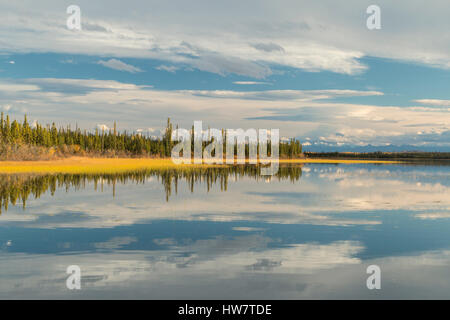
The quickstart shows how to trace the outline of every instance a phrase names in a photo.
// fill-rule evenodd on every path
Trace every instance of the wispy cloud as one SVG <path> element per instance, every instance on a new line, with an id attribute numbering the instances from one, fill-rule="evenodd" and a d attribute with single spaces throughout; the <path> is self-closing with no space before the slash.
<path id="1" fill-rule="evenodd" d="M 242 85 L 271 85 L 271 83 L 270 82 L 266 82 L 250 81 L 236 81 L 234 82 L 233 83 L 233 84 Z"/>
<path id="2" fill-rule="evenodd" d="M 251 46 L 258 50 L 266 52 L 272 52 L 276 51 L 281 52 L 285 52 L 284 48 L 281 46 L 277 44 L 270 42 L 272 43 L 260 43 L 252 44 Z"/>
<path id="3" fill-rule="evenodd" d="M 0 82 L 0 92 L 9 93 L 7 92 L 12 92 L 31 91 L 36 91 L 40 89 L 38 86 L 34 85 L 19 83 L 10 83 Z"/>
<path id="4" fill-rule="evenodd" d="M 142 70 L 132 65 L 123 62 L 117 59 L 111 59 L 107 61 L 102 60 L 98 61 L 98 64 L 100 64 L 104 66 L 115 70 L 124 71 L 132 73 L 142 72 Z"/>
<path id="5" fill-rule="evenodd" d="M 166 71 L 171 73 L 175 73 L 179 68 L 175 66 L 159 65 L 161 66 L 156 67 L 155 69 L 162 71 Z"/>
<path id="6" fill-rule="evenodd" d="M 450 107 L 450 100 L 431 99 L 419 99 L 413 101 L 424 105 L 434 106 L 445 107 Z"/>
<path id="7" fill-rule="evenodd" d="M 220 90 L 185 90 L 185 91 L 197 96 L 205 96 L 214 98 L 231 99 L 240 99 L 263 100 L 301 100 L 306 101 L 335 98 L 340 97 L 350 97 L 373 96 L 382 96 L 383 92 L 376 91 L 340 90 L 275 90 L 253 91 L 242 91 Z"/>
<path id="8" fill-rule="evenodd" d="M 71 59 L 64 59 L 60 61 L 60 63 L 65 64 L 74 64 L 76 63 L 74 59 L 70 58 Z"/>
<path id="9" fill-rule="evenodd" d="M 173 121 L 184 127 L 191 127 L 192 121 L 200 119 L 214 127 L 242 127 L 281 128 L 282 136 L 310 137 L 310 143 L 347 144 L 359 145 L 366 144 L 384 145 L 393 144 L 429 145 L 450 147 L 450 121 L 447 108 L 391 106 L 380 106 L 333 101 L 335 98 L 356 97 L 383 97 L 382 91 L 335 90 L 266 90 L 245 92 L 228 90 L 160 90 L 151 87 L 115 81 L 78 79 L 48 79 L 30 79 L 0 84 L 0 104 L 28 108 L 32 117 L 40 122 L 57 121 L 58 123 L 75 122 L 86 128 L 94 128 L 98 123 L 111 125 L 114 121 L 119 121 L 122 129 L 133 130 L 137 128 L 160 127 L 163 119 L 169 115 Z"/>

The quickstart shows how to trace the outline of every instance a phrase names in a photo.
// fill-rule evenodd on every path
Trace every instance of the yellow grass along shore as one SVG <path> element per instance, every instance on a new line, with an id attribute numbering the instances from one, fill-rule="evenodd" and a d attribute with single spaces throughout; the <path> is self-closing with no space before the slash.
<path id="1" fill-rule="evenodd" d="M 27 173 L 34 173 L 49 174 L 54 173 L 85 174 L 94 173 L 102 174 L 128 172 L 136 170 L 155 169 L 199 168 L 224 166 L 226 165 L 194 164 L 188 164 L 178 165 L 173 163 L 171 159 L 133 158 L 98 158 L 76 157 L 57 160 L 29 161 L 0 161 L 0 174 Z M 280 163 L 298 164 L 313 163 L 346 164 L 362 164 L 375 163 L 384 164 L 401 163 L 397 161 L 371 160 L 354 160 L 332 159 L 279 159 Z"/>

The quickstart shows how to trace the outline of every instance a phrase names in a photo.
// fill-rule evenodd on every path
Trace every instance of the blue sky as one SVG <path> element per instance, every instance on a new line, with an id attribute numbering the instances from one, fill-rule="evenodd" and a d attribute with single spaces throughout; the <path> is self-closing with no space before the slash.
<path id="1" fill-rule="evenodd" d="M 450 48 L 449 23 L 445 12 L 450 12 L 450 3 L 436 0 L 426 6 L 419 1 L 411 1 L 408 6 L 379 1 L 382 14 L 382 29 L 369 31 L 365 25 L 367 17 L 365 10 L 370 3 L 365 1 L 349 1 L 345 8 L 326 0 L 313 4 L 308 1 L 282 1 L 277 5 L 266 1 L 242 3 L 232 1 L 225 7 L 220 4 L 201 1 L 191 4 L 173 1 L 167 3 L 134 1 L 124 4 L 114 1 L 107 7 L 80 0 L 82 31 L 68 30 L 65 24 L 68 15 L 65 11 L 70 2 L 45 1 L 39 7 L 28 4 L 0 1 L 0 109 L 15 117 L 22 117 L 25 112 L 33 120 L 45 123 L 74 124 L 90 129 L 100 125 L 110 126 L 117 120 L 120 129 L 159 132 L 168 116 L 183 127 L 190 127 L 194 120 L 202 120 L 205 126 L 229 128 L 280 128 L 281 136 L 298 137 L 306 148 L 343 150 L 370 145 L 381 146 L 404 146 L 445 151 L 450 151 Z"/>

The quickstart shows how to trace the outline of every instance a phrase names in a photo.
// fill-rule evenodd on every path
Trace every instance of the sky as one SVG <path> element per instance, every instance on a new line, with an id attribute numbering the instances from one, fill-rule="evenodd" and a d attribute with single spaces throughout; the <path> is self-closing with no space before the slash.
<path id="1" fill-rule="evenodd" d="M 264 129 L 279 128 L 281 137 L 298 137 L 306 150 L 342 151 L 389 148 L 394 149 L 450 151 L 450 2 L 443 0 L 420 1 L 348 0 L 344 5 L 333 0 L 309 1 L 107 1 L 0 1 L 0 110 L 19 120 L 26 114 L 31 121 L 76 126 L 92 130 L 97 127 L 112 127 L 115 120 L 120 130 L 137 131 L 157 134 L 164 127 L 167 117 L 184 128 L 190 128 L 195 120 L 202 120 L 204 127 L 223 128 Z M 67 26 L 67 6 L 77 4 L 81 12 L 81 30 L 70 30 Z M 374 4 L 380 7 L 381 29 L 369 30 L 365 23 L 370 16 L 365 9 Z"/>

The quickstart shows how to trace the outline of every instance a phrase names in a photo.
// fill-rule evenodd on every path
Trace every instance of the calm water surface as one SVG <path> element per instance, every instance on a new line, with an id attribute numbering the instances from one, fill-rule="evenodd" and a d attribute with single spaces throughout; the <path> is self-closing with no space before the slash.
<path id="1" fill-rule="evenodd" d="M 0 176 L 1 207 L 0 224 L 0 298 L 60 298 L 227 299 L 297 299 L 348 298 L 381 299 L 450 298 L 450 166 L 364 165 L 312 165 L 282 167 L 279 175 L 268 180 L 259 176 L 254 167 L 181 173 L 151 171 L 115 176 Z M 368 290 L 366 286 L 366 267 L 374 264 L 380 266 L 382 274 L 381 290 Z M 67 290 L 66 285 L 68 265 L 79 265 L 82 273 L 81 290 Z"/>

